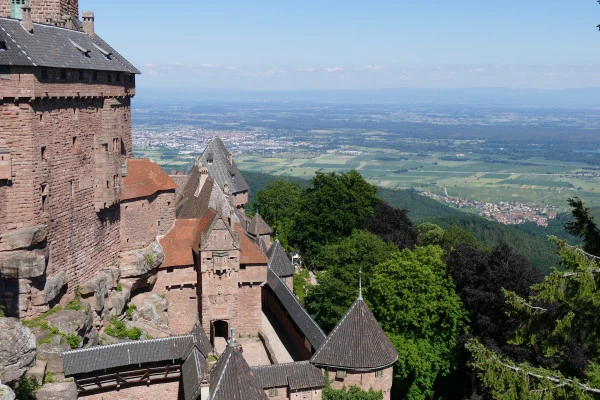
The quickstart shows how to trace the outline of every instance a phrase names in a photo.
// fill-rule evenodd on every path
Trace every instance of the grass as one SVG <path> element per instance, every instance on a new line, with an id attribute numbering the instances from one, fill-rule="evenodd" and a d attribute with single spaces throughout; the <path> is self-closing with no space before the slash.
<path id="1" fill-rule="evenodd" d="M 142 333 L 141 329 L 137 328 L 138 327 L 127 328 L 125 322 L 119 320 L 113 316 L 110 320 L 110 324 L 106 327 L 104 332 L 108 335 L 114 337 L 120 338 L 122 339 L 127 338 L 131 340 L 137 340 L 141 337 Z"/>
<path id="2" fill-rule="evenodd" d="M 45 318 L 62 310 L 62 306 L 57 306 L 42 314 L 42 315 L 33 319 L 20 321 L 25 325 L 30 328 L 38 327 L 44 330 L 48 331 L 48 335 L 45 337 L 37 341 L 37 345 L 39 345 L 51 343 L 53 336 L 60 335 L 65 339 L 72 349 L 78 348 L 82 341 L 82 338 L 76 334 L 67 334 L 61 331 L 56 327 L 50 327 L 47 320 Z M 76 311 L 87 311 L 85 307 L 81 306 L 77 298 L 65 306 L 65 310 Z"/>

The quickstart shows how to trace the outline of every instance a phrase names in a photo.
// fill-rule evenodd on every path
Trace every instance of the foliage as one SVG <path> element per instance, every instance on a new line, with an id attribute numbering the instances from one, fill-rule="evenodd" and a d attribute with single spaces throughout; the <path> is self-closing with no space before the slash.
<path id="1" fill-rule="evenodd" d="M 317 273 L 317 285 L 310 288 L 305 300 L 305 306 L 308 312 L 314 317 L 316 321 L 326 332 L 331 330 L 338 322 L 358 295 L 358 287 L 359 271 L 363 270 L 363 286 L 368 288 L 373 266 L 388 260 L 393 254 L 399 251 L 397 247 L 390 243 L 386 243 L 376 235 L 362 230 L 355 230 L 351 236 L 338 242 L 321 247 L 315 259 L 315 263 L 326 270 Z"/>
<path id="2" fill-rule="evenodd" d="M 118 292 L 122 292 L 123 289 L 122 284 L 121 282 L 118 282 L 115 290 Z"/>
<path id="3" fill-rule="evenodd" d="M 72 349 L 74 349 L 78 348 L 82 340 L 81 337 L 76 334 L 70 334 L 65 336 L 65 339 Z"/>
<path id="4" fill-rule="evenodd" d="M 138 327 L 127 328 L 125 322 L 119 320 L 113 316 L 110 320 L 110 324 L 106 327 L 104 331 L 107 335 L 123 339 L 127 338 L 131 340 L 138 340 L 141 336 L 142 332 Z"/>
<path id="5" fill-rule="evenodd" d="M 78 311 L 87 311 L 87 309 L 81 305 L 77 299 L 75 299 L 69 303 L 65 306 L 65 310 Z"/>
<path id="6" fill-rule="evenodd" d="M 425 222 L 417 226 L 418 238 L 418 244 L 422 246 L 435 245 L 441 245 L 443 238 L 445 232 L 444 229 L 437 225 L 429 222 Z"/>
<path id="7" fill-rule="evenodd" d="M 155 255 L 151 252 L 147 252 L 145 255 L 145 260 L 146 264 L 150 265 L 154 265 L 156 261 Z"/>
<path id="8" fill-rule="evenodd" d="M 55 382 L 52 371 L 46 370 L 44 374 L 43 382 L 44 384 L 49 383 L 53 383 Z"/>
<path id="9" fill-rule="evenodd" d="M 589 209 L 585 207 L 582 200 L 576 197 L 568 199 L 569 205 L 573 208 L 572 212 L 573 220 L 565 225 L 565 229 L 574 236 L 581 237 L 583 240 L 583 249 L 589 253 L 596 256 L 600 256 L 600 230 L 594 221 L 594 217 L 590 214 Z"/>
<path id="10" fill-rule="evenodd" d="M 371 387 L 368 392 L 363 390 L 357 386 L 351 386 L 349 389 L 343 388 L 339 390 L 332 389 L 331 387 L 325 387 L 322 392 L 322 399 L 325 400 L 382 400 L 383 396 L 381 391 L 375 392 Z"/>
<path id="11" fill-rule="evenodd" d="M 599 259 L 554 238 L 562 264 L 567 271 L 554 270 L 543 282 L 532 286 L 536 293 L 527 298 L 506 290 L 507 301 L 511 308 L 510 314 L 522 321 L 516 332 L 514 343 L 528 345 L 539 353 L 538 368 L 524 364 L 518 365 L 513 361 L 499 356 L 476 341 L 469 342 L 469 349 L 473 355 L 473 365 L 478 371 L 483 384 L 499 398 L 516 398 L 514 393 L 519 393 L 519 398 L 540 398 L 542 392 L 545 399 L 597 398 L 600 393 L 600 352 L 600 325 L 597 316 L 600 311 L 600 293 L 597 288 L 600 281 Z"/>
<path id="12" fill-rule="evenodd" d="M 413 222 L 422 222 L 428 218 L 435 218 L 456 215 L 463 216 L 467 214 L 457 209 L 435 200 L 419 194 L 413 190 L 395 190 L 378 187 L 377 192 L 378 196 L 392 206 L 402 209 L 409 209 L 408 216 Z"/>
<path id="13" fill-rule="evenodd" d="M 259 212 L 261 216 L 273 230 L 282 245 L 288 250 L 290 250 L 289 240 L 290 236 L 294 229 L 294 224 L 295 218 L 300 208 L 300 201 L 302 194 L 301 188 L 297 183 L 284 181 L 281 178 L 267 184 L 267 188 L 258 192 L 250 207 L 254 211 Z"/>
<path id="14" fill-rule="evenodd" d="M 131 320 L 133 312 L 134 311 L 138 308 L 137 307 L 135 304 L 129 304 L 125 312 L 127 318 Z"/>
<path id="15" fill-rule="evenodd" d="M 374 215 L 379 201 L 376 195 L 376 188 L 365 180 L 355 169 L 345 173 L 325 173 L 317 172 L 311 181 L 311 187 L 304 190 L 301 200 L 299 213 L 295 219 L 294 230 L 290 239 L 294 246 L 298 246 L 310 260 L 320 246 L 332 243 L 350 235 L 353 230 L 361 227 L 365 218 Z"/>
<path id="16" fill-rule="evenodd" d="M 0 317 L 6 317 L 5 310 L 6 310 L 5 306 L 1 305 L 0 306 Z"/>
<path id="17" fill-rule="evenodd" d="M 408 209 L 402 209 L 394 208 L 384 201 L 380 201 L 375 215 L 367 217 L 364 224 L 364 228 L 370 232 L 375 234 L 385 241 L 393 243 L 401 249 L 406 248 L 412 249 L 417 242 L 418 234 L 407 215 Z"/>
<path id="18" fill-rule="evenodd" d="M 455 292 L 452 280 L 447 277 L 443 260 L 443 250 L 437 246 L 418 247 L 413 251 L 406 249 L 391 255 L 390 259 L 376 266 L 366 292 L 366 298 L 372 306 L 373 313 L 398 351 L 399 356 L 394 373 L 394 387 L 404 399 L 423 399 L 432 397 L 434 383 L 438 377 L 448 374 L 454 366 L 454 355 L 457 336 L 466 330 L 467 317 L 459 297 Z"/>
<path id="19" fill-rule="evenodd" d="M 293 291 L 296 296 L 302 305 L 304 301 L 307 292 L 309 283 L 310 275 L 308 269 L 303 268 L 293 275 Z"/>
<path id="20" fill-rule="evenodd" d="M 31 376 L 30 377 L 22 376 L 13 386 L 12 388 L 16 396 L 16 399 L 23 400 L 36 400 L 34 393 L 34 391 L 38 390 L 40 387 L 35 377 Z"/>

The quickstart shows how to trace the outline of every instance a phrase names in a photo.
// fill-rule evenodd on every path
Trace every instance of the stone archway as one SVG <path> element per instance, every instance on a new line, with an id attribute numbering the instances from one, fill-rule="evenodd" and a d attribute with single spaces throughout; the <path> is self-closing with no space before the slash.
<path id="1" fill-rule="evenodd" d="M 229 337 L 229 325 L 228 321 L 224 320 L 215 320 L 211 322 L 211 341 L 215 349 L 218 353 L 222 352 L 227 344 Z"/>

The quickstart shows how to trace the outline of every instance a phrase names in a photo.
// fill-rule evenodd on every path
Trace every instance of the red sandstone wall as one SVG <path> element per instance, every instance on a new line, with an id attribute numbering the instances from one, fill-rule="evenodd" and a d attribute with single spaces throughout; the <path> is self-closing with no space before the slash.
<path id="1" fill-rule="evenodd" d="M 144 399 L 167 400 L 178 400 L 183 399 L 183 390 L 180 386 L 179 380 L 163 383 L 155 383 L 148 386 L 144 385 L 126 387 L 119 390 L 109 391 L 88 395 L 79 395 L 79 399 L 92 400 L 139 400 Z"/>
<path id="2" fill-rule="evenodd" d="M 246 192 L 240 192 L 233 195 L 233 198 L 235 206 L 239 208 L 243 208 L 248 202 L 248 191 L 244 191 Z"/>
<path id="3" fill-rule="evenodd" d="M 302 391 L 298 391 L 291 393 L 289 399 L 294 400 L 321 400 L 322 398 L 322 391 L 323 390 L 320 389 L 316 390 Z"/>
<path id="4" fill-rule="evenodd" d="M 53 15 L 57 18 L 62 16 L 65 12 L 76 17 L 79 17 L 78 8 L 78 0 L 30 0 L 30 4 L 32 7 L 32 17 L 34 22 L 46 23 L 46 19 L 51 17 Z M 10 17 L 11 5 L 11 0 L 0 0 L 0 17 Z"/>
<path id="5" fill-rule="evenodd" d="M 170 192 L 160 192 L 157 197 L 155 201 L 155 207 L 156 213 L 154 217 L 157 219 L 158 229 L 158 235 L 165 235 L 170 229 L 173 225 L 176 217 L 175 212 L 175 195 L 174 190 Z"/>
<path id="6" fill-rule="evenodd" d="M 246 265 L 244 269 L 240 268 L 239 273 L 239 282 L 261 283 L 266 282 L 267 278 L 267 265 Z"/>
<path id="7" fill-rule="evenodd" d="M 148 198 L 142 198 L 129 201 L 125 201 L 120 204 L 121 216 L 121 225 L 120 229 L 121 245 L 122 252 L 147 246 L 156 239 L 158 232 L 155 210 L 155 195 Z"/>
<path id="8" fill-rule="evenodd" d="M 289 399 L 288 394 L 288 389 L 286 385 L 285 387 L 281 387 L 275 388 L 277 391 L 277 395 L 272 396 L 270 393 L 271 393 L 270 389 L 265 389 L 265 393 L 270 400 L 287 400 Z"/>
<path id="9" fill-rule="evenodd" d="M 257 335 L 262 325 L 261 287 L 258 285 L 242 285 L 239 289 L 238 299 L 240 306 L 239 326 L 238 329 L 240 334 L 249 335 Z"/>
<path id="10" fill-rule="evenodd" d="M 383 377 L 376 377 L 374 372 L 367 372 L 363 373 L 348 371 L 346 376 L 343 380 L 339 379 L 335 379 L 336 372 L 335 369 L 329 369 L 329 377 L 332 381 L 330 386 L 334 389 L 341 389 L 344 385 L 347 388 L 354 385 L 359 386 L 364 390 L 368 390 L 372 387 L 374 391 L 382 391 L 384 400 L 390 400 L 390 394 L 393 378 L 393 368 L 391 367 L 383 370 Z"/>
<path id="11" fill-rule="evenodd" d="M 186 334 L 191 331 L 195 323 L 198 310 L 198 301 L 196 289 L 197 279 L 196 271 L 192 265 L 187 267 L 167 269 L 159 269 L 156 282 L 152 291 L 165 296 L 168 301 L 169 313 L 169 327 L 171 334 Z"/>

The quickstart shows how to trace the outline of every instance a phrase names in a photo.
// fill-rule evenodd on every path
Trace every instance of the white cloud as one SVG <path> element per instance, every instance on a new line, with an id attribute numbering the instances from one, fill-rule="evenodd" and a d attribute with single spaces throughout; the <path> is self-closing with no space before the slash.
<path id="1" fill-rule="evenodd" d="M 368 71 L 372 71 L 373 72 L 382 70 L 384 68 L 380 65 L 367 65 L 366 68 Z"/>
<path id="2" fill-rule="evenodd" d="M 345 70 L 341 67 L 337 66 L 333 67 L 329 67 L 325 68 L 325 71 L 329 73 L 334 73 L 343 71 Z"/>

